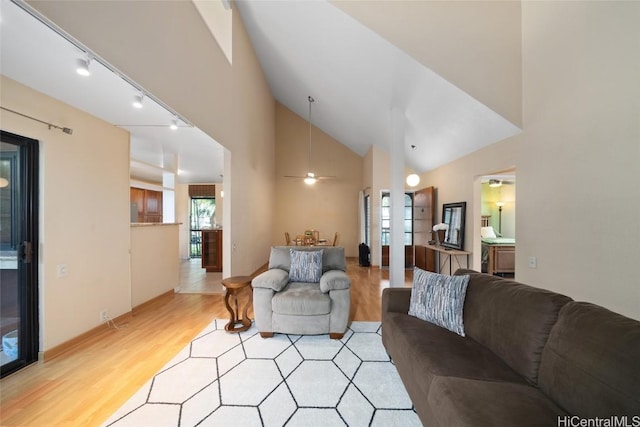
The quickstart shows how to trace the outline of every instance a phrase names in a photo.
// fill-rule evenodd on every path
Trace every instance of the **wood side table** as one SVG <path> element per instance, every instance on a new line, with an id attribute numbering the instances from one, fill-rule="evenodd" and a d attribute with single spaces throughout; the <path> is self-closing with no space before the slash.
<path id="1" fill-rule="evenodd" d="M 224 299 L 226 307 L 230 314 L 230 320 L 225 326 L 225 331 L 235 333 L 245 331 L 250 328 L 252 322 L 248 315 L 248 310 L 252 303 L 252 297 L 251 278 L 248 276 L 233 276 L 222 280 L 222 284 L 226 290 Z M 250 289 L 248 300 L 242 312 L 242 318 L 239 317 L 240 313 L 238 309 L 238 293 L 243 289 L 248 287 Z M 233 296 L 233 307 L 230 305 L 229 300 Z M 243 326 L 235 326 L 240 324 Z"/>

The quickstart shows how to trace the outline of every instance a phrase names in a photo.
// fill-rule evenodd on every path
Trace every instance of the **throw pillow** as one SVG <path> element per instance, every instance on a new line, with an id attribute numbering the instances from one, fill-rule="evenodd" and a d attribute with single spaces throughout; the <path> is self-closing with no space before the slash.
<path id="1" fill-rule="evenodd" d="M 484 238 L 495 238 L 497 237 L 495 232 L 492 226 L 489 226 L 485 227 L 481 227 L 481 237 Z"/>
<path id="2" fill-rule="evenodd" d="M 470 275 L 450 276 L 428 272 L 415 267 L 413 285 L 410 300 L 410 305 L 408 314 L 447 329 L 461 336 L 465 336 L 463 321 L 463 308 Z"/>
<path id="3" fill-rule="evenodd" d="M 299 282 L 318 283 L 322 275 L 322 262 L 323 250 L 311 251 L 301 251 L 292 249 L 290 250 L 291 258 L 291 267 L 289 273 L 290 281 L 295 282 Z"/>

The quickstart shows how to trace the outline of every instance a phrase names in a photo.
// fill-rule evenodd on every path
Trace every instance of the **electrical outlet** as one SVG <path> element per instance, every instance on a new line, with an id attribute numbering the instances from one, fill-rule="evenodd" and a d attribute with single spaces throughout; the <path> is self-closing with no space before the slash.
<path id="1" fill-rule="evenodd" d="M 57 277 L 61 278 L 62 277 L 66 277 L 68 274 L 68 268 L 67 264 L 58 264 L 57 267 Z"/>
<path id="2" fill-rule="evenodd" d="M 537 268 L 537 258 L 532 256 L 533 257 L 529 257 L 528 262 L 528 267 L 533 269 Z"/>
<path id="3" fill-rule="evenodd" d="M 104 310 L 100 311 L 100 320 L 103 322 L 105 322 L 109 320 L 108 312 L 107 310 Z"/>

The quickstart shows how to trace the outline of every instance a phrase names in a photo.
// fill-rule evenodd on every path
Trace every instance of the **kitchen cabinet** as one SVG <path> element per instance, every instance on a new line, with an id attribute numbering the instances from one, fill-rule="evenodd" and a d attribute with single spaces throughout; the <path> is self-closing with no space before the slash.
<path id="1" fill-rule="evenodd" d="M 161 191 L 157 191 L 131 187 L 130 190 L 130 202 L 136 206 L 137 212 L 137 221 L 133 222 L 146 223 L 163 223 L 163 210 L 162 206 L 163 198 L 163 194 Z"/>

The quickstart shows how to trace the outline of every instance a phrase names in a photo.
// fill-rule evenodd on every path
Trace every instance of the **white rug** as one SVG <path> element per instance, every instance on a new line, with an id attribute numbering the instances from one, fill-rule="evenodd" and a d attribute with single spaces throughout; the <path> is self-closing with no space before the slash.
<path id="1" fill-rule="evenodd" d="M 298 336 L 278 334 L 269 339 L 262 339 L 254 326 L 241 334 L 229 334 L 223 330 L 227 320 L 216 320 L 210 325 L 105 422 L 104 426 L 282 426 L 422 426 L 394 366 L 382 346 L 379 322 L 353 322 L 342 340 L 330 340 L 328 335 L 312 336 Z"/>

